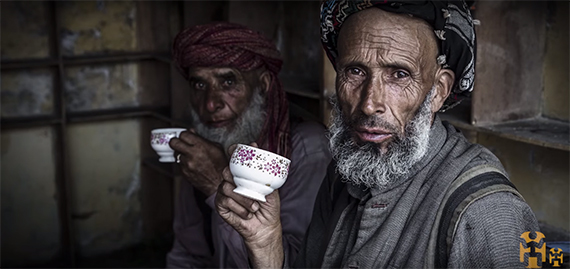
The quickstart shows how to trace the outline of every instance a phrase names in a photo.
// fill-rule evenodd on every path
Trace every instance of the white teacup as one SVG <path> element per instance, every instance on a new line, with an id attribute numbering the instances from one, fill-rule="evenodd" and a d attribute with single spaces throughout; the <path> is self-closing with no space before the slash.
<path id="1" fill-rule="evenodd" d="M 161 128 L 159 129 L 155 129 L 151 131 L 151 146 L 157 153 L 160 156 L 159 161 L 162 162 L 175 162 L 174 151 L 169 145 L 170 139 L 174 137 L 179 137 L 180 133 L 187 129 L 181 128 Z"/>
<path id="2" fill-rule="evenodd" d="M 229 167 L 233 177 L 234 181 L 237 186 L 233 191 L 244 196 L 260 201 L 266 202 L 265 195 L 269 194 L 283 185 L 287 177 L 290 164 L 290 160 L 277 154 L 257 148 L 241 144 L 238 144 L 231 157 Z"/>

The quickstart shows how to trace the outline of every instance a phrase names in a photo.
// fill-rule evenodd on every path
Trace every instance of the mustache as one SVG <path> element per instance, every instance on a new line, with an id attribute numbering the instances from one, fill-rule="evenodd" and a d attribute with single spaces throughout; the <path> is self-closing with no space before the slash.
<path id="1" fill-rule="evenodd" d="M 380 128 L 384 130 L 388 131 L 397 135 L 400 135 L 401 132 L 398 127 L 382 118 L 377 115 L 372 115 L 370 116 L 360 113 L 344 121 L 345 126 L 346 126 L 351 130 L 355 130 L 356 125 L 357 126 L 369 128 Z"/>

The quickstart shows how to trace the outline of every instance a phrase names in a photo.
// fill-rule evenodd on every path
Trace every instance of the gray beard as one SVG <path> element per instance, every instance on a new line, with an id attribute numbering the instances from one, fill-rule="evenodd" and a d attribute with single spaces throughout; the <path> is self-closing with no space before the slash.
<path id="1" fill-rule="evenodd" d="M 260 89 L 255 89 L 250 104 L 238 118 L 236 122 L 233 126 L 229 126 L 217 128 L 211 128 L 202 123 L 194 109 L 190 109 L 194 128 L 196 133 L 208 140 L 222 145 L 225 151 L 230 145 L 239 143 L 246 144 L 256 141 L 260 134 L 266 118 L 266 112 L 264 108 L 265 100 L 261 93 Z"/>
<path id="2" fill-rule="evenodd" d="M 331 100 L 335 112 L 332 116 L 332 124 L 329 130 L 330 148 L 337 165 L 337 171 L 342 177 L 344 181 L 359 185 L 363 185 L 369 188 L 385 188 L 388 184 L 406 176 L 417 162 L 421 160 L 427 151 L 428 147 L 432 115 L 430 107 L 434 89 L 432 88 L 412 119 L 405 127 L 404 134 L 400 134 L 395 127 L 378 117 L 370 117 L 362 116 L 356 121 L 366 126 L 380 126 L 389 130 L 396 131 L 396 135 L 383 154 L 378 144 L 369 142 L 358 144 L 354 141 L 351 135 L 351 125 L 343 119 L 340 107 L 334 95 Z"/>

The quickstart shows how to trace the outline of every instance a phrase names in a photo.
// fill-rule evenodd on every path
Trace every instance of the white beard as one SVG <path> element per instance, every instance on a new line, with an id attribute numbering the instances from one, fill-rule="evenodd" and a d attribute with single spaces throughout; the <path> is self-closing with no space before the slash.
<path id="1" fill-rule="evenodd" d="M 334 158 L 337 162 L 337 171 L 345 181 L 358 185 L 363 185 L 369 188 L 385 188 L 388 184 L 406 176 L 417 162 L 421 160 L 427 151 L 428 147 L 432 116 L 431 109 L 431 100 L 434 93 L 434 86 L 432 88 L 412 119 L 405 127 L 404 134 L 397 134 L 383 154 L 378 144 L 369 142 L 361 145 L 356 144 L 351 135 L 351 126 L 344 121 L 335 95 L 331 100 L 335 112 L 332 117 L 332 124 L 329 130 L 330 148 Z M 381 126 L 390 130 L 396 128 L 377 117 L 367 117 L 358 120 L 366 126 Z"/>
<path id="2" fill-rule="evenodd" d="M 261 93 L 260 89 L 255 89 L 250 104 L 238 118 L 233 126 L 229 126 L 217 128 L 211 128 L 202 123 L 194 109 L 190 109 L 194 128 L 196 133 L 210 141 L 218 143 L 222 145 L 225 151 L 230 145 L 239 143 L 246 144 L 256 141 L 260 134 L 266 118 L 265 104 L 265 100 Z"/>

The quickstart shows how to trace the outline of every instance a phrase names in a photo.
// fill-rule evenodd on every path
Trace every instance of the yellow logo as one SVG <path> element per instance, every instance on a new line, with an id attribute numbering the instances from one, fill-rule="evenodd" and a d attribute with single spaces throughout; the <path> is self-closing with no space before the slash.
<path id="1" fill-rule="evenodd" d="M 546 245 L 543 240 L 545 238 L 544 234 L 539 232 L 535 232 L 536 235 L 534 239 L 529 238 L 531 232 L 527 231 L 520 236 L 525 240 L 525 246 L 520 242 L 520 262 L 525 264 L 525 254 L 529 252 L 528 262 L 526 268 L 542 268 L 538 264 L 538 259 L 537 255 L 540 254 L 540 257 L 543 263 L 546 261 Z M 531 246 L 527 245 L 532 242 L 536 243 Z M 531 248 L 533 248 L 535 252 L 531 252 Z"/>
<path id="2" fill-rule="evenodd" d="M 559 248 L 552 248 L 551 250 L 550 248 L 549 259 L 549 263 L 551 263 L 553 267 L 560 267 L 563 261 L 563 254 L 561 249 Z"/>
<path id="3" fill-rule="evenodd" d="M 520 238 L 524 239 L 525 244 L 520 243 L 520 262 L 525 264 L 525 254 L 528 253 L 528 262 L 526 268 L 538 268 L 542 267 L 538 265 L 538 256 L 540 253 L 540 258 L 542 262 L 546 262 L 546 243 L 544 242 L 545 236 L 540 232 L 535 232 L 536 235 L 534 239 L 531 239 L 530 236 L 531 232 L 528 231 L 521 234 Z M 563 262 L 563 251 L 559 248 L 550 248 L 548 255 L 548 260 L 552 267 L 560 267 Z M 528 244 L 532 242 L 535 242 L 530 246 Z"/>

